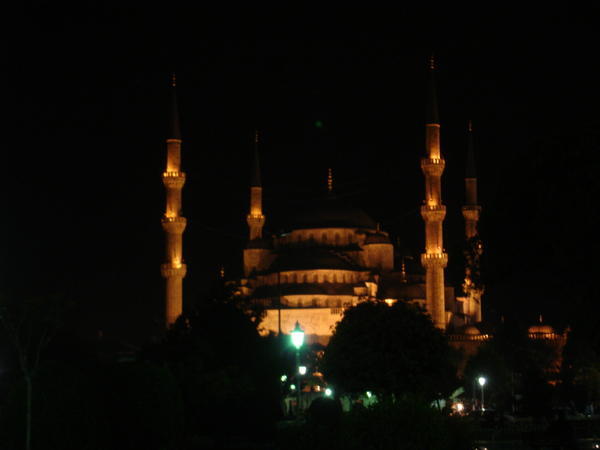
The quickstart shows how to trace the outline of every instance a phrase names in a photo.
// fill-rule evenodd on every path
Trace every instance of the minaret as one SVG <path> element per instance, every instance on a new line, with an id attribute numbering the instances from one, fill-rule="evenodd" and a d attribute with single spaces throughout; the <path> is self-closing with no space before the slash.
<path id="1" fill-rule="evenodd" d="M 468 143 L 465 176 L 465 205 L 462 209 L 463 216 L 465 220 L 465 232 L 467 240 L 474 237 L 478 234 L 478 224 L 481 208 L 478 204 L 477 197 L 477 179 L 474 152 L 472 125 L 471 120 L 468 123 Z"/>
<path id="2" fill-rule="evenodd" d="M 429 62 L 429 94 L 426 125 L 426 155 L 421 161 L 421 167 L 425 177 L 425 199 L 421 209 L 421 214 L 425 222 L 425 252 L 421 256 L 421 261 L 426 271 L 426 306 L 435 326 L 444 331 L 446 327 L 444 270 L 447 265 L 448 255 L 444 252 L 442 224 L 446 214 L 446 207 L 442 204 L 441 189 L 441 177 L 445 166 L 445 162 L 441 155 L 440 142 L 440 127 L 434 76 L 435 66 L 433 56 Z"/>
<path id="3" fill-rule="evenodd" d="M 481 207 L 478 203 L 477 194 L 477 182 L 472 125 L 471 120 L 468 123 L 468 140 L 466 164 L 465 177 L 465 204 L 462 208 L 462 212 L 465 222 L 465 235 L 467 242 L 467 248 L 465 254 L 466 263 L 463 289 L 469 298 L 470 302 L 470 307 L 468 313 L 478 322 L 482 321 L 481 310 L 481 299 L 483 292 L 483 286 L 481 285 L 479 271 L 479 260 L 482 253 L 483 249 L 478 233 L 478 223 L 481 211 Z"/>
<path id="4" fill-rule="evenodd" d="M 262 210 L 262 189 L 260 168 L 258 150 L 258 142 L 259 144 L 258 132 L 256 132 L 254 146 L 254 157 L 250 187 L 250 210 L 247 216 L 247 221 L 249 228 L 249 240 L 244 252 L 244 273 L 247 278 L 254 272 L 263 270 L 268 262 L 268 258 L 270 247 L 266 241 L 262 237 L 262 231 L 266 220 Z"/>
<path id="5" fill-rule="evenodd" d="M 250 211 L 247 217 L 247 221 L 249 228 L 249 238 L 251 241 L 263 238 L 262 237 L 262 231 L 265 221 L 265 217 L 262 211 L 262 189 L 259 158 L 258 153 L 258 145 L 259 141 L 258 130 L 255 134 L 254 151 L 254 157 L 250 190 Z"/>
<path id="6" fill-rule="evenodd" d="M 175 88 L 177 83 L 173 74 L 171 85 L 171 102 L 169 135 L 166 141 L 167 145 L 167 154 L 166 169 L 162 176 L 164 185 L 166 189 L 166 210 L 161 222 L 166 235 L 166 258 L 165 263 L 161 265 L 161 272 L 166 281 L 165 308 L 165 323 L 167 328 L 173 324 L 182 312 L 182 281 L 186 274 L 186 266 L 183 262 L 182 251 L 182 235 L 186 226 L 186 220 L 181 214 L 182 205 L 181 194 L 186 179 L 185 173 L 181 172 L 181 135 Z"/>

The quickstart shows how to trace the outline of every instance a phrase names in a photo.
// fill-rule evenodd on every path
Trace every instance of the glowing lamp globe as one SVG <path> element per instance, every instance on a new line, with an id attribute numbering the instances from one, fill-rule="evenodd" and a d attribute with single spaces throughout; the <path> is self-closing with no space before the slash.
<path id="1" fill-rule="evenodd" d="M 485 377 L 479 377 L 478 379 L 478 383 L 483 387 L 486 383 L 486 381 L 487 381 Z"/>
<path id="2" fill-rule="evenodd" d="M 299 366 L 299 374 L 301 375 L 305 375 L 307 371 L 307 367 L 305 366 Z"/>
<path id="3" fill-rule="evenodd" d="M 294 329 L 291 333 L 291 337 L 292 343 L 296 349 L 299 349 L 303 344 L 304 340 L 304 336 L 305 334 L 298 321 L 297 321 Z"/>
<path id="4" fill-rule="evenodd" d="M 325 391 L 325 396 L 327 397 L 331 397 L 333 393 L 332 389 L 328 388 L 326 388 Z"/>

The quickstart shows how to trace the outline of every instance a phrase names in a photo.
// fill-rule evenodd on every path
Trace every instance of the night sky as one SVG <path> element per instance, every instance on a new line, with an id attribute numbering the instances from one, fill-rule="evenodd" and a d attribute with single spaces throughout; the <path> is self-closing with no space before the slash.
<path id="1" fill-rule="evenodd" d="M 419 160 L 424 151 L 426 60 L 433 51 L 436 55 L 443 152 L 446 159 L 443 194 L 448 210 L 444 239 L 450 256 L 449 280 L 459 283 L 463 224 L 461 215 L 467 120 L 473 119 L 482 211 L 481 230 L 485 246 L 486 318 L 514 315 L 532 323 L 540 313 L 557 327 L 591 319 L 599 298 L 593 282 L 598 276 L 598 170 L 600 166 L 600 93 L 596 46 L 600 37 L 593 20 L 576 20 L 560 10 L 545 17 L 502 20 L 492 13 L 475 20 L 454 20 L 450 17 L 357 10 L 335 15 L 262 13 L 122 9 L 56 10 L 54 5 L 44 4 L 20 12 L 21 31 L 9 39 L 8 113 L 17 121 L 5 131 L 3 192 L 5 197 L 0 281 L 6 295 L 42 295 L 58 292 L 76 301 L 73 318 L 81 332 L 92 336 L 99 330 L 116 339 L 139 340 L 160 321 L 164 286 L 158 269 L 165 253 L 160 218 L 164 208 L 164 191 L 160 176 L 165 164 L 169 72 L 176 71 L 183 138 L 183 169 L 189 178 L 183 192 L 188 227 L 184 236 L 184 253 L 188 268 L 184 294 L 189 305 L 204 296 L 223 264 L 231 278 L 240 270 L 242 249 L 247 235 L 246 218 L 254 129 L 261 131 L 260 150 L 268 233 L 278 232 L 290 210 L 325 193 L 327 167 L 333 167 L 336 192 L 364 209 L 417 258 L 422 246 L 422 222 L 418 212 L 424 190 Z"/>

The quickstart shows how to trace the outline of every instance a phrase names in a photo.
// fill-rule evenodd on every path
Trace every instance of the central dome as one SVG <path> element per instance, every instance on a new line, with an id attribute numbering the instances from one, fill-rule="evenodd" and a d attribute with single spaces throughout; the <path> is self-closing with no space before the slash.
<path id="1" fill-rule="evenodd" d="M 324 199 L 316 200 L 306 207 L 302 208 L 291 216 L 290 221 L 290 229 L 331 228 L 349 228 L 376 229 L 376 223 L 361 209 L 352 206 L 348 203 L 333 196 Z"/>

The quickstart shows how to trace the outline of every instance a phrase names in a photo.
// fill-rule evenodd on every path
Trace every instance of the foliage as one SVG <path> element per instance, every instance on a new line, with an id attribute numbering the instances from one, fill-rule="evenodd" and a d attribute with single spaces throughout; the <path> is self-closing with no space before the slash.
<path id="1" fill-rule="evenodd" d="M 465 259 L 465 268 L 466 272 L 465 281 L 463 285 L 463 290 L 467 293 L 474 290 L 483 291 L 484 286 L 483 286 L 480 267 L 481 267 L 481 256 L 483 252 L 483 245 L 479 235 L 475 235 L 467 240 L 463 255 Z"/>
<path id="2" fill-rule="evenodd" d="M 298 428 L 290 428 L 281 430 L 278 436 L 278 448 L 328 450 L 342 449 L 346 450 L 361 449 L 401 450 L 406 449 L 420 450 L 425 449 L 448 450 L 459 450 L 471 448 L 471 434 L 466 423 L 444 415 L 421 401 L 409 397 L 395 402 L 390 400 L 378 403 L 368 408 L 357 408 L 343 415 L 339 424 L 327 427 L 315 421 Z"/>
<path id="3" fill-rule="evenodd" d="M 569 337 L 563 353 L 564 357 L 562 377 L 563 394 L 577 406 L 583 412 L 589 404 L 600 404 L 600 343 L 599 320 L 588 321 L 587 327 L 580 326 L 575 328 Z"/>
<path id="4" fill-rule="evenodd" d="M 40 367 L 41 357 L 57 330 L 66 305 L 65 301 L 60 297 L 55 296 L 45 297 L 32 297 L 22 298 L 10 296 L 1 298 L 0 309 L 0 323 L 8 339 L 11 343 L 21 372 L 25 382 L 24 410 L 25 420 L 24 432 L 25 436 L 24 448 L 28 450 L 32 448 L 32 440 L 33 390 L 33 381 Z"/>
<path id="5" fill-rule="evenodd" d="M 486 404 L 496 409 L 510 411 L 512 407 L 512 402 L 514 386 L 513 373 L 507 360 L 504 354 L 499 351 L 492 341 L 482 344 L 478 351 L 467 363 L 464 374 L 467 392 L 470 390 L 473 398 L 479 398 L 480 394 L 480 388 L 476 381 L 478 377 L 485 376 L 487 380 L 485 390 Z"/>
<path id="6" fill-rule="evenodd" d="M 500 326 L 497 330 L 493 339 L 481 345 L 478 351 L 467 363 L 465 370 L 465 379 L 467 388 L 473 386 L 473 396 L 479 398 L 479 387 L 473 385 L 475 379 L 483 374 L 488 380 L 485 387 L 486 404 L 490 407 L 503 411 L 520 412 L 534 416 L 540 416 L 546 414 L 551 408 L 553 400 L 553 389 L 549 383 L 554 376 L 554 372 L 557 355 L 555 346 L 543 339 L 530 339 L 527 335 L 526 329 L 517 324 L 509 322 Z M 519 405 L 515 399 L 517 394 L 522 399 Z"/>
<path id="7" fill-rule="evenodd" d="M 0 322 L 5 333 L 12 345 L 22 373 L 26 376 L 31 376 L 39 366 L 42 353 L 47 347 L 59 327 L 66 303 L 61 297 L 32 297 L 27 298 L 3 297 L 0 306 Z"/>
<path id="8" fill-rule="evenodd" d="M 334 384 L 337 391 L 352 393 L 370 390 L 380 395 L 396 395 L 417 394 L 430 401 L 441 393 L 446 394 L 454 387 L 455 369 L 451 362 L 451 351 L 442 332 L 434 326 L 430 319 L 415 307 L 398 301 L 391 307 L 382 302 L 364 302 L 347 310 L 335 329 L 322 361 L 322 369 L 328 381 Z"/>
<path id="9" fill-rule="evenodd" d="M 189 435 L 212 435 L 216 436 L 264 434 L 270 432 L 279 416 L 279 391 L 278 342 L 276 338 L 261 339 L 256 329 L 256 325 L 242 312 L 229 302 L 210 300 L 199 304 L 196 310 L 181 317 L 170 330 L 164 343 L 146 348 L 145 358 L 165 362 L 172 370 L 183 394 L 187 430 Z"/>

